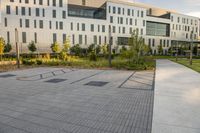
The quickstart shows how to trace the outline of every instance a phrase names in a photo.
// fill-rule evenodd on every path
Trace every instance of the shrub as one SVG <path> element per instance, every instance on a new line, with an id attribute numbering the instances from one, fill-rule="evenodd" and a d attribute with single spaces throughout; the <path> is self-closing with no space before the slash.
<path id="1" fill-rule="evenodd" d="M 42 63 L 42 60 L 36 60 L 36 64 L 38 65 L 42 65 L 43 61 Z"/>
<path id="2" fill-rule="evenodd" d="M 36 63 L 36 61 L 34 60 L 27 59 L 23 59 L 22 62 L 24 65 L 35 65 Z"/>
<path id="3" fill-rule="evenodd" d="M 9 53 L 12 49 L 12 45 L 9 43 L 8 42 L 5 46 L 4 51 L 4 53 Z"/>
<path id="4" fill-rule="evenodd" d="M 67 53 L 63 51 L 59 53 L 61 54 L 59 55 L 60 59 L 65 61 L 66 59 L 67 61 Z"/>
<path id="5" fill-rule="evenodd" d="M 70 48 L 71 53 L 75 54 L 76 56 L 80 56 L 82 51 L 82 50 L 79 44 L 78 44 L 74 45 L 74 46 Z"/>
<path id="6" fill-rule="evenodd" d="M 60 44 L 58 42 L 54 42 L 51 46 L 51 49 L 53 53 L 59 53 L 60 51 Z"/>
<path id="7" fill-rule="evenodd" d="M 93 51 L 92 51 L 89 56 L 90 60 L 93 61 L 97 61 L 97 56 L 95 52 Z"/>
<path id="8" fill-rule="evenodd" d="M 28 46 L 29 51 L 34 52 L 37 50 L 36 46 L 34 42 L 35 41 L 31 41 Z"/>

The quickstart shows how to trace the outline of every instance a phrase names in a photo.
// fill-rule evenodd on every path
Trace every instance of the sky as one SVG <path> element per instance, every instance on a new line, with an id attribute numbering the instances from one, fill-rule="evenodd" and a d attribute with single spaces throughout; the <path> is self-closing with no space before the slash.
<path id="1" fill-rule="evenodd" d="M 175 10 L 180 13 L 183 13 L 189 15 L 195 16 L 200 18 L 200 0 L 128 0 L 131 1 L 140 2 L 156 6 L 166 9 L 170 9 Z"/>

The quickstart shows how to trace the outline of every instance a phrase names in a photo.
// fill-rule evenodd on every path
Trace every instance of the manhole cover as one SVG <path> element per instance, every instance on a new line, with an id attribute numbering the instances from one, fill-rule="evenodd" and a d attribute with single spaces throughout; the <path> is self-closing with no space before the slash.
<path id="1" fill-rule="evenodd" d="M 16 76 L 17 75 L 9 74 L 3 74 L 5 75 L 0 75 L 0 78 L 7 78 Z"/>
<path id="2" fill-rule="evenodd" d="M 68 79 L 53 79 L 49 80 L 45 81 L 45 82 L 52 83 L 57 83 L 66 81 Z"/>
<path id="3" fill-rule="evenodd" d="M 106 82 L 96 81 L 92 81 L 84 85 L 92 86 L 96 86 L 101 87 L 109 83 L 110 82 Z"/>

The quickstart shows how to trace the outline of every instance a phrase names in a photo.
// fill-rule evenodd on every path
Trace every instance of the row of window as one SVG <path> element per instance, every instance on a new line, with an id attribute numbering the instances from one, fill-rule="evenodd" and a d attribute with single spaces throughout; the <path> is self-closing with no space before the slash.
<path id="1" fill-rule="evenodd" d="M 180 32 L 180 30 L 189 32 L 191 30 L 195 31 L 193 32 L 198 32 L 198 27 L 194 28 L 194 27 L 191 28 L 190 26 L 182 25 L 183 26 L 176 24 L 177 25 L 173 24 L 172 27 L 173 30 L 179 30 Z"/>
<path id="2" fill-rule="evenodd" d="M 190 19 L 189 21 L 188 17 L 186 20 L 186 18 L 182 18 L 182 22 L 181 20 L 181 17 L 177 17 L 177 21 L 175 22 L 179 23 L 183 22 L 181 23 L 184 24 L 188 24 L 193 25 L 194 23 L 197 27 L 198 24 L 198 21 L 196 20 Z M 174 22 L 174 16 L 171 16 L 171 21 Z M 190 20 L 190 24 L 189 22 Z"/>
<path id="3" fill-rule="evenodd" d="M 109 13 L 121 15 L 125 15 L 125 8 L 117 7 L 113 6 L 109 6 Z M 135 14 L 135 10 L 133 9 L 126 9 L 127 13 L 127 16 L 136 16 Z M 136 12 L 137 12 L 137 17 L 142 17 L 143 19 L 144 15 L 144 11 L 137 10 Z"/>
<path id="4" fill-rule="evenodd" d="M 133 18 L 127 18 L 125 19 L 126 21 L 126 25 L 133 25 L 133 22 L 136 27 L 138 25 L 138 21 L 139 20 L 135 19 L 135 22 Z M 124 18 L 122 17 L 117 17 L 117 23 L 120 24 L 124 24 Z M 114 17 L 112 16 L 110 16 L 110 23 L 114 23 Z M 143 21 L 143 26 L 147 25 L 146 24 L 146 22 L 144 19 Z"/>
<path id="5" fill-rule="evenodd" d="M 25 8 L 27 7 L 21 7 L 21 15 L 24 16 L 29 15 L 27 16 L 32 16 L 32 9 L 29 7 Z M 36 8 L 35 9 L 35 16 L 38 17 L 45 17 L 45 9 L 43 8 L 44 9 Z M 52 10 L 52 18 L 57 18 L 58 13 L 57 12 L 56 10 Z M 6 14 L 11 14 L 11 8 L 8 4 L 6 7 Z M 65 19 L 66 19 L 67 13 L 66 15 L 66 11 L 63 10 L 62 13 L 62 18 Z M 15 8 L 15 14 L 18 15 L 19 15 L 19 8 L 17 5 Z"/>
<path id="6" fill-rule="evenodd" d="M 163 47 L 169 47 L 170 43 L 170 42 L 171 41 L 167 40 L 160 39 L 160 45 Z M 155 47 L 155 39 L 148 39 L 148 45 L 151 47 Z"/>
<path id="7" fill-rule="evenodd" d="M 45 5 L 44 2 L 44 0 L 14 0 L 10 0 L 10 2 L 17 2 L 18 1 L 19 3 L 23 3 L 27 4 L 32 3 L 35 5 L 37 4 L 41 5 Z M 48 6 L 52 5 L 53 6 L 57 6 L 56 3 L 57 5 L 57 1 L 59 1 L 59 5 L 58 3 L 59 7 L 63 7 L 63 0 L 46 0 L 46 5 Z"/>

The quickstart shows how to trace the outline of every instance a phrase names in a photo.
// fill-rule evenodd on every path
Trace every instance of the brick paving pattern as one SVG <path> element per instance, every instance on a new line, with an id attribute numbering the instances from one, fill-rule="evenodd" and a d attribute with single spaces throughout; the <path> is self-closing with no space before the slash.
<path id="1" fill-rule="evenodd" d="M 152 125 L 153 103 L 154 92 L 153 88 L 154 76 L 154 72 L 138 72 L 122 71 L 117 71 L 111 70 L 107 71 L 97 70 L 76 70 L 68 73 L 66 68 L 66 73 L 60 75 L 58 74 L 45 79 L 29 81 L 20 80 L 20 77 L 31 77 L 31 75 L 40 75 L 43 73 L 51 73 L 54 71 L 59 71 L 59 68 L 39 68 L 33 69 L 6 73 L 1 73 L 0 75 L 9 74 L 17 75 L 14 77 L 4 78 L 0 79 L 0 133 L 150 133 Z M 105 86 L 92 86 L 84 85 L 92 81 L 99 82 L 106 82 Z M 64 81 L 54 84 L 45 81 L 53 79 L 68 79 Z M 119 87 L 122 83 L 124 84 L 120 87 Z"/>

